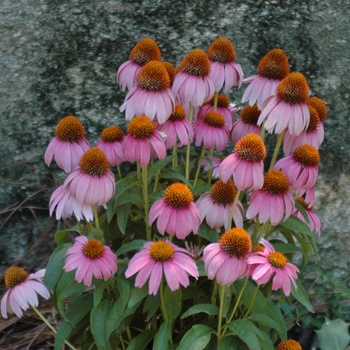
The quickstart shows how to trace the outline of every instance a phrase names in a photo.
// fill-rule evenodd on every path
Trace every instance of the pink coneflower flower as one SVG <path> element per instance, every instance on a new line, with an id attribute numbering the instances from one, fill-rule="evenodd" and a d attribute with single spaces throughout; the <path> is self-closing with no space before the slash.
<path id="1" fill-rule="evenodd" d="M 209 112 L 214 111 L 221 114 L 224 117 L 225 121 L 225 125 L 229 131 L 232 129 L 234 118 L 234 113 L 236 113 L 239 109 L 240 108 L 235 108 L 234 104 L 230 104 L 230 102 L 227 96 L 220 94 L 218 97 L 216 110 L 214 110 L 214 102 L 215 98 L 214 97 L 212 98 L 203 105 L 199 110 L 197 117 L 197 119 L 202 119 L 205 115 L 205 114 Z"/>
<path id="2" fill-rule="evenodd" d="M 42 282 L 45 273 L 45 269 L 40 270 L 33 274 L 29 274 L 24 270 L 16 266 L 9 267 L 5 274 L 5 284 L 8 289 L 1 300 L 1 313 L 4 318 L 8 318 L 8 314 L 14 314 L 18 317 L 23 317 L 23 311 L 26 311 L 31 306 L 37 307 L 39 303 L 37 294 L 38 294 L 45 299 L 50 299 L 50 293 Z"/>
<path id="3" fill-rule="evenodd" d="M 193 200 L 193 195 L 190 189 L 185 184 L 179 183 L 174 183 L 166 188 L 163 198 L 154 202 L 150 209 L 149 218 L 149 224 L 151 225 L 157 218 L 157 228 L 160 234 L 164 235 L 165 232 L 171 235 L 176 235 L 177 238 L 184 239 L 192 232 L 197 234 L 200 223 L 200 214 L 198 209 Z"/>
<path id="4" fill-rule="evenodd" d="M 71 193 L 68 187 L 61 185 L 53 192 L 50 198 L 49 204 L 50 216 L 52 216 L 54 211 L 56 211 L 56 220 L 65 219 L 70 217 L 74 214 L 77 220 L 79 221 L 85 218 L 88 221 L 93 221 L 94 217 L 93 210 L 93 205 L 83 203 L 79 203 Z"/>
<path id="5" fill-rule="evenodd" d="M 219 92 L 223 87 L 225 92 L 227 92 L 234 86 L 238 85 L 239 87 L 241 86 L 244 74 L 241 65 L 236 62 L 236 51 L 229 39 L 222 37 L 215 40 L 209 47 L 207 51 L 208 56 L 211 64 L 210 76 L 213 80 L 215 85 L 215 91 Z"/>
<path id="6" fill-rule="evenodd" d="M 123 149 L 126 160 L 130 162 L 139 162 L 142 168 L 146 167 L 150 160 L 151 156 L 156 155 L 158 159 L 163 159 L 166 155 L 166 148 L 163 137 L 155 128 L 154 122 L 142 114 L 141 116 L 137 116 L 130 121 L 127 128 L 127 135 L 123 143 Z"/>
<path id="7" fill-rule="evenodd" d="M 277 252 L 271 244 L 266 239 L 261 239 L 261 244 L 266 248 L 261 252 L 253 253 L 248 259 L 248 264 L 252 264 L 254 268 L 252 275 L 253 280 L 259 285 L 264 284 L 272 280 L 272 290 L 277 290 L 282 288 L 285 295 L 289 297 L 291 290 L 291 282 L 297 288 L 295 281 L 297 278 L 297 273 L 299 270 L 296 266 L 288 262 L 284 254 Z"/>
<path id="8" fill-rule="evenodd" d="M 320 122 L 320 120 L 316 109 L 311 106 L 308 106 L 310 113 L 310 122 L 308 127 L 305 132 L 298 135 L 291 135 L 287 129 L 283 138 L 283 150 L 285 155 L 289 155 L 298 147 L 305 144 L 308 144 L 312 146 L 316 149 L 318 149 L 323 141 L 324 137 L 324 130 L 323 126 Z"/>
<path id="9" fill-rule="evenodd" d="M 229 140 L 228 137 L 228 131 L 225 125 L 225 120 L 223 116 L 219 113 L 212 111 L 206 113 L 202 119 L 198 119 L 193 125 L 194 137 L 196 146 L 200 146 L 203 144 L 207 149 L 211 149 L 215 147 L 219 151 L 224 150 L 227 146 Z"/>
<path id="10" fill-rule="evenodd" d="M 314 187 L 318 176 L 318 166 L 320 159 L 319 153 L 313 146 L 306 144 L 296 148 L 291 155 L 280 159 L 275 163 L 274 169 L 279 169 L 283 171 L 287 176 L 290 182 L 291 186 L 297 190 L 298 195 L 302 195 L 305 191 L 307 189 Z"/>
<path id="11" fill-rule="evenodd" d="M 117 82 L 121 87 L 124 92 L 126 87 L 130 91 L 136 83 L 136 78 L 139 72 L 144 65 L 150 61 L 155 60 L 160 61 L 161 57 L 161 53 L 159 47 L 153 39 L 149 38 L 144 38 L 136 44 L 130 53 L 129 60 L 123 63 L 119 68 L 117 72 Z"/>
<path id="12" fill-rule="evenodd" d="M 104 205 L 113 197 L 115 190 L 115 179 L 114 175 L 110 170 L 110 165 L 106 156 L 103 151 L 97 148 L 90 148 L 81 158 L 78 167 L 70 174 L 68 176 L 64 182 L 64 186 L 69 188 L 70 193 L 73 195 L 80 204 L 100 205 Z"/>
<path id="13" fill-rule="evenodd" d="M 109 162 L 113 166 L 121 165 L 120 164 L 125 161 L 122 144 L 124 139 L 124 134 L 121 128 L 117 126 L 110 126 L 105 128 L 102 132 L 98 141 L 96 147 L 100 149 L 104 152 L 107 157 Z"/>
<path id="14" fill-rule="evenodd" d="M 252 243 L 249 234 L 243 228 L 233 228 L 223 234 L 220 238 L 218 243 L 210 243 L 204 250 L 203 256 L 204 266 L 208 279 L 212 280 L 215 278 L 218 283 L 222 285 L 230 285 L 239 279 L 246 276 L 249 271 L 247 260 L 252 248 Z"/>
<path id="15" fill-rule="evenodd" d="M 214 95 L 215 89 L 214 83 L 209 75 L 210 69 L 210 62 L 205 52 L 199 49 L 195 49 L 188 53 L 177 69 L 172 88 L 173 93 L 180 104 L 184 106 L 191 104 L 194 108 L 200 106 Z"/>
<path id="16" fill-rule="evenodd" d="M 258 217 L 259 222 L 264 223 L 270 220 L 271 224 L 274 226 L 278 224 L 283 220 L 285 220 L 291 215 L 294 210 L 294 199 L 289 190 L 290 184 L 286 175 L 281 170 L 271 170 L 264 175 L 264 183 L 262 188 L 255 191 L 252 194 L 246 215 L 247 219 L 251 219 Z"/>
<path id="17" fill-rule="evenodd" d="M 258 121 L 258 125 L 261 125 L 264 121 L 264 127 L 268 132 L 273 133 L 280 134 L 288 128 L 290 134 L 297 135 L 306 130 L 310 121 L 310 115 L 307 103 L 309 96 L 309 90 L 307 82 L 305 78 L 301 73 L 294 72 L 291 73 L 280 82 L 277 88 L 277 94 L 270 97 L 265 100 L 262 112 Z"/>
<path id="18" fill-rule="evenodd" d="M 204 158 L 202 162 L 202 166 L 204 167 L 204 170 L 208 172 L 208 171 L 212 170 L 212 177 L 215 178 L 219 178 L 219 167 L 221 163 L 222 160 L 220 158 L 214 157 L 209 156 L 209 157 Z"/>
<path id="19" fill-rule="evenodd" d="M 221 163 L 219 167 L 219 174 L 222 181 L 226 183 L 231 176 L 233 176 L 233 180 L 237 189 L 241 191 L 248 189 L 258 189 L 262 187 L 264 179 L 263 176 L 264 166 L 263 162 L 266 156 L 266 148 L 260 136 L 255 134 L 248 134 L 238 141 L 235 146 L 234 153 L 226 157 Z"/>
<path id="20" fill-rule="evenodd" d="M 185 249 L 178 247 L 169 241 L 160 241 L 156 242 L 146 242 L 140 252 L 136 253 L 130 261 L 127 269 L 125 273 L 127 279 L 136 273 L 135 286 L 139 288 L 143 287 L 145 283 L 149 280 L 149 294 L 157 294 L 164 274 L 167 284 L 172 291 L 179 289 L 181 284 L 185 288 L 189 286 L 189 274 L 197 280 L 199 275 L 197 267 L 193 259 Z"/>
<path id="21" fill-rule="evenodd" d="M 269 97 L 275 94 L 277 87 L 283 78 L 284 79 L 290 72 L 289 63 L 286 55 L 282 49 L 273 49 L 262 58 L 257 68 L 257 74 L 243 80 L 243 83 L 249 83 L 249 84 L 244 93 L 242 98 L 242 102 L 247 102 L 251 105 L 257 104 L 258 108 L 261 110 L 264 101 Z"/>
<path id="22" fill-rule="evenodd" d="M 228 182 L 224 184 L 221 180 L 217 180 L 212 186 L 209 192 L 202 194 L 197 201 L 196 204 L 199 210 L 201 218 L 201 222 L 205 219 L 209 227 L 217 230 L 215 231 L 220 232 L 222 227 L 226 227 L 230 218 L 233 204 L 236 194 L 236 189 L 232 180 L 228 180 Z M 238 201 L 235 208 L 233 217 L 236 227 L 243 227 L 243 222 L 244 210 L 240 201 Z"/>
<path id="23" fill-rule="evenodd" d="M 306 202 L 305 198 L 301 196 L 297 198 L 296 197 L 295 202 L 301 205 L 305 210 L 307 217 L 308 221 L 306 219 L 301 211 L 300 212 L 296 206 L 296 211 L 292 214 L 294 215 L 307 224 L 309 225 L 310 231 L 315 232 L 319 237 L 321 234 L 321 228 L 322 228 L 320 220 L 313 210 L 314 206 L 311 204 Z"/>
<path id="24" fill-rule="evenodd" d="M 283 341 L 278 344 L 276 348 L 276 350 L 302 350 L 302 347 L 299 342 L 295 341 L 296 340 L 288 339 L 290 340 Z"/>
<path id="25" fill-rule="evenodd" d="M 103 278 L 106 281 L 114 274 L 118 271 L 117 262 L 117 257 L 108 246 L 103 245 L 98 239 L 89 239 L 85 236 L 80 236 L 75 238 L 75 242 L 73 246 L 68 249 L 66 253 L 66 257 L 64 269 L 67 273 L 76 269 L 75 280 L 79 283 L 83 282 L 85 286 L 90 287 L 92 284 L 92 278 L 101 279 Z"/>
<path id="26" fill-rule="evenodd" d="M 261 127 L 257 126 L 257 122 L 261 112 L 255 103 L 253 106 L 248 105 L 244 107 L 241 111 L 240 115 L 240 119 L 236 121 L 233 125 L 230 135 L 231 141 L 234 146 L 240 139 L 249 134 L 254 134 L 261 135 Z"/>
<path id="27" fill-rule="evenodd" d="M 128 93 L 123 104 L 120 108 L 120 111 L 125 111 L 126 120 L 130 121 L 135 115 L 145 115 L 152 120 L 156 117 L 158 122 L 161 124 L 165 123 L 173 112 L 175 105 L 175 99 L 170 87 L 170 79 L 165 67 L 161 62 L 155 61 L 150 61 L 141 69 L 137 76 L 137 83 Z"/>
<path id="28" fill-rule="evenodd" d="M 55 136 L 49 144 L 44 155 L 45 162 L 49 167 L 53 159 L 56 161 L 57 165 L 67 173 L 72 172 L 77 166 L 81 157 L 90 147 L 88 142 L 85 137 L 85 131 L 83 126 L 79 120 L 72 116 L 67 116 L 62 119 L 56 127 L 55 132 Z"/>
<path id="29" fill-rule="evenodd" d="M 185 246 L 186 250 L 189 254 L 194 260 L 202 260 L 202 258 L 201 256 L 204 250 L 205 246 L 198 247 L 200 246 L 194 245 L 191 241 L 189 244 L 186 240 L 185 242 Z"/>
<path id="30" fill-rule="evenodd" d="M 157 126 L 157 130 L 166 134 L 165 143 L 167 149 L 172 148 L 177 141 L 179 146 L 186 145 L 192 142 L 193 138 L 193 130 L 192 126 L 186 118 L 186 114 L 184 109 L 180 104 L 176 104 L 173 112 L 168 120 L 163 124 Z"/>

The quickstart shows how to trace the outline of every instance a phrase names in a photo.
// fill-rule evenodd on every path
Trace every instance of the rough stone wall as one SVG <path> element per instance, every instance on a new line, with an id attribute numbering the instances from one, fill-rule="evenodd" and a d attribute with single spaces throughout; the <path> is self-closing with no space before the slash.
<path id="1" fill-rule="evenodd" d="M 116 122 L 125 123 L 119 108 L 125 95 L 115 83 L 116 68 L 126 60 L 132 47 L 143 37 L 152 37 L 159 44 L 164 59 L 177 65 L 187 52 L 195 48 L 206 50 L 211 42 L 220 36 L 229 37 L 237 51 L 237 61 L 242 65 L 246 77 L 254 74 L 257 63 L 271 48 L 280 47 L 288 54 L 292 70 L 304 73 L 308 80 L 312 93 L 328 103 L 328 118 L 325 123 L 326 139 L 321 148 L 320 180 L 317 185 L 317 212 L 323 224 L 323 234 L 317 241 L 320 248 L 320 260 L 316 266 L 328 273 L 333 272 L 346 280 L 349 269 L 350 233 L 349 211 L 350 197 L 350 133 L 348 129 L 350 38 L 348 20 L 350 16 L 350 3 L 345 0 L 228 0 L 219 1 L 203 0 L 85 1 L 3 0 L 0 7 L 0 138 L 1 165 L 0 170 L 0 262 L 4 268 L 18 259 L 50 223 L 47 218 L 47 202 L 55 185 L 57 168 L 47 169 L 43 161 L 44 151 L 52 136 L 55 125 L 64 115 L 76 115 L 85 125 L 89 140 L 93 145 L 104 127 Z M 230 93 L 231 100 L 239 104 L 244 87 Z M 27 199 L 20 210 L 11 210 Z"/>

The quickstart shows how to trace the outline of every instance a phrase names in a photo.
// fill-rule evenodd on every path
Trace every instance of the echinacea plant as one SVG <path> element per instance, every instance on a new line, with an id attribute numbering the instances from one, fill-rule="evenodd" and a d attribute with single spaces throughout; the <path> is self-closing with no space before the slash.
<path id="1" fill-rule="evenodd" d="M 305 269 L 312 253 L 317 254 L 314 238 L 321 234 L 321 223 L 314 211 L 314 187 L 318 176 L 319 148 L 323 139 L 323 122 L 327 114 L 323 101 L 310 95 L 305 75 L 290 71 L 288 59 L 281 49 L 271 50 L 261 61 L 255 76 L 243 80 L 243 70 L 236 60 L 236 51 L 228 38 L 218 38 L 207 50 L 193 49 L 176 68 L 162 58 L 159 48 L 153 39 L 147 38 L 135 45 L 128 60 L 117 71 L 117 81 L 123 91 L 127 89 L 125 100 L 120 108 L 129 124 L 124 132 L 114 119 L 112 126 L 106 125 L 95 147 L 90 148 L 83 126 L 74 116 L 66 117 L 60 122 L 45 154 L 47 166 L 54 160 L 68 175 L 51 196 L 49 213 L 62 221 L 65 228 L 55 233 L 56 247 L 45 269 L 31 275 L 18 267 L 11 267 L 6 274 L 7 291 L 1 302 L 1 314 L 6 318 L 13 312 L 20 318 L 30 306 L 40 314 L 37 294 L 46 299 L 51 298 L 61 318 L 59 329 L 55 329 L 42 317 L 55 334 L 55 348 L 119 350 L 130 349 L 225 350 L 232 349 L 269 350 L 302 349 L 297 340 L 288 339 L 283 304 L 297 302 L 312 313 L 312 306 L 299 279 Z M 235 107 L 224 94 L 241 87 L 242 83 L 249 84 L 242 99 L 250 105 Z M 274 150 L 264 145 L 267 137 L 277 140 Z M 284 142 L 285 157 L 277 158 Z M 235 115 L 240 107 L 242 111 L 238 119 Z"/>

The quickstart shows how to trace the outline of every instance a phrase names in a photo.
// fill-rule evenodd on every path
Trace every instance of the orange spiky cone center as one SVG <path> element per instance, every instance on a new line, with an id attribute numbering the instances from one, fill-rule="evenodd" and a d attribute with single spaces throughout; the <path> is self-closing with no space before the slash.
<path id="1" fill-rule="evenodd" d="M 180 105 L 178 104 L 176 104 L 173 112 L 169 118 L 169 120 L 174 121 L 180 121 L 185 119 L 186 117 L 185 109 Z"/>
<path id="2" fill-rule="evenodd" d="M 161 58 L 161 54 L 160 50 L 158 46 L 154 40 L 150 38 L 145 38 L 137 43 L 131 51 L 130 54 L 129 58 L 141 66 L 142 66 L 149 62 L 150 61 L 155 60 L 159 61 Z"/>
<path id="3" fill-rule="evenodd" d="M 91 259 L 95 259 L 100 258 L 103 254 L 104 249 L 104 245 L 99 240 L 95 239 L 91 239 L 85 244 L 83 248 L 83 252 L 85 256 Z"/>
<path id="4" fill-rule="evenodd" d="M 22 283 L 28 278 L 29 274 L 23 269 L 16 266 L 10 266 L 12 267 L 8 268 L 5 274 L 5 284 L 7 289 L 12 288 Z"/>
<path id="5" fill-rule="evenodd" d="M 141 69 L 137 77 L 137 81 L 139 86 L 143 89 L 151 91 L 162 91 L 165 89 L 170 87 L 170 80 L 169 75 L 166 69 L 162 63 L 158 61 L 153 60 L 145 64 Z"/>
<path id="6" fill-rule="evenodd" d="M 87 174 L 94 176 L 102 176 L 106 174 L 110 167 L 110 164 L 106 156 L 103 151 L 97 148 L 91 148 L 80 158 L 79 164 L 81 171 Z"/>
<path id="7" fill-rule="evenodd" d="M 230 101 L 228 97 L 222 94 L 219 94 L 218 96 L 217 103 L 217 107 L 226 108 L 228 108 L 230 103 Z M 215 96 L 213 96 L 210 100 L 205 103 L 206 104 L 210 104 L 208 105 L 214 106 Z"/>
<path id="8" fill-rule="evenodd" d="M 183 60 L 177 70 L 178 71 L 182 71 L 195 76 L 205 77 L 209 75 L 210 69 L 210 62 L 208 58 L 208 57 L 204 51 L 197 49 L 196 49 L 188 53 Z"/>
<path id="9" fill-rule="evenodd" d="M 295 198 L 295 202 L 303 206 L 305 209 L 309 210 L 313 210 L 313 205 L 308 204 L 302 196 Z"/>
<path id="10" fill-rule="evenodd" d="M 109 126 L 104 129 L 101 134 L 101 140 L 108 143 L 111 142 L 117 142 L 122 140 L 124 136 L 124 134 L 121 128 L 117 126 Z"/>
<path id="11" fill-rule="evenodd" d="M 320 121 L 323 122 L 327 117 L 327 107 L 325 102 L 321 99 L 315 96 L 312 96 L 308 101 L 308 105 L 314 107 L 316 110 L 318 114 Z"/>
<path id="12" fill-rule="evenodd" d="M 77 142 L 84 138 L 85 134 L 85 130 L 81 122 L 75 117 L 71 116 L 66 116 L 68 117 L 65 117 L 60 121 L 56 127 L 55 131 L 55 135 L 58 139 L 62 141 L 73 142 Z"/>
<path id="13" fill-rule="evenodd" d="M 236 196 L 236 189 L 232 180 L 231 179 L 225 184 L 223 181 L 219 180 L 215 182 L 212 186 L 210 190 L 210 195 L 214 202 L 215 203 L 224 205 L 224 206 L 228 205 L 233 204 L 235 196 Z"/>
<path id="14" fill-rule="evenodd" d="M 148 138 L 154 133 L 155 129 L 154 122 L 147 117 L 143 115 L 140 116 L 137 116 L 132 119 L 129 123 L 127 129 L 127 133 L 137 139 L 143 139 Z"/>
<path id="15" fill-rule="evenodd" d="M 248 105 L 243 108 L 240 114 L 240 118 L 243 122 L 244 124 L 257 125 L 257 122 L 261 113 L 261 112 L 258 108 L 257 104 L 256 103 L 252 106 Z"/>
<path id="16" fill-rule="evenodd" d="M 271 252 L 270 254 L 269 252 L 268 260 L 272 266 L 279 268 L 283 268 L 287 263 L 287 259 L 286 259 L 285 255 L 279 252 Z"/>
<path id="17" fill-rule="evenodd" d="M 169 76 L 170 82 L 170 86 L 172 86 L 174 80 L 175 74 L 175 69 L 172 63 L 171 63 L 167 61 L 162 61 L 161 63 L 165 68 Z"/>
<path id="18" fill-rule="evenodd" d="M 257 70 L 257 74 L 266 78 L 274 80 L 281 80 L 285 78 L 290 72 L 289 64 L 288 59 L 286 55 L 283 50 L 279 49 L 273 49 L 265 55 L 258 65 Z"/>
<path id="19" fill-rule="evenodd" d="M 290 339 L 285 341 L 284 341 L 280 343 L 279 344 L 276 348 L 276 350 L 302 350 L 302 347 L 299 342 L 298 342 L 294 340 Z"/>
<path id="20" fill-rule="evenodd" d="M 260 136 L 255 134 L 248 134 L 242 138 L 236 143 L 235 148 L 235 153 L 242 159 L 252 162 L 263 161 L 266 156 L 266 149 L 264 144 Z"/>
<path id="21" fill-rule="evenodd" d="M 244 229 L 238 228 L 234 228 L 224 233 L 219 240 L 220 247 L 231 256 L 234 256 L 238 258 L 243 257 L 250 253 L 252 248 L 252 244 L 251 239 L 248 233 Z"/>
<path id="22" fill-rule="evenodd" d="M 320 121 L 320 119 L 317 112 L 315 108 L 309 105 L 308 108 L 309 108 L 310 116 L 310 120 L 308 128 L 306 130 L 307 134 L 308 133 L 314 132 L 317 128 L 318 125 Z"/>
<path id="23" fill-rule="evenodd" d="M 290 184 L 288 179 L 287 177 L 282 171 L 278 170 L 271 170 L 264 175 L 264 182 L 263 189 L 267 192 L 272 195 L 281 194 L 285 194 L 289 189 Z"/>
<path id="24" fill-rule="evenodd" d="M 153 243 L 149 249 L 149 253 L 150 255 L 154 260 L 163 262 L 172 259 L 175 252 L 174 248 L 169 244 L 166 242 L 162 241 L 158 241 L 158 242 Z"/>
<path id="25" fill-rule="evenodd" d="M 181 183 L 175 183 L 167 187 L 164 193 L 164 199 L 167 205 L 173 208 L 178 209 L 183 208 L 187 208 L 193 200 L 193 195 L 190 189 L 185 185 Z"/>
<path id="26" fill-rule="evenodd" d="M 211 61 L 219 62 L 224 64 L 227 63 L 232 62 L 236 60 L 236 51 L 229 39 L 221 37 L 221 38 L 216 39 L 209 47 L 207 51 L 208 56 Z"/>
<path id="27" fill-rule="evenodd" d="M 225 120 L 223 116 L 219 113 L 211 111 L 206 113 L 203 120 L 204 120 L 204 123 L 215 128 L 222 128 L 225 124 Z"/>
<path id="28" fill-rule="evenodd" d="M 309 90 L 307 82 L 303 74 L 296 72 L 291 73 L 280 82 L 277 88 L 277 96 L 283 101 L 288 103 L 292 105 L 306 103 L 308 99 L 309 94 Z"/>
<path id="29" fill-rule="evenodd" d="M 310 145 L 307 144 L 300 146 L 293 151 L 293 158 L 304 166 L 318 166 L 320 159 L 319 152 L 313 147 Z"/>

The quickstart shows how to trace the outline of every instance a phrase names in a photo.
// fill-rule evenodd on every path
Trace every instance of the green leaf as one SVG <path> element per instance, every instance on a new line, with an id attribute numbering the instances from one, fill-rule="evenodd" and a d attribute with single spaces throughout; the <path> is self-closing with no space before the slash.
<path id="1" fill-rule="evenodd" d="M 171 291 L 169 287 L 167 285 L 164 291 L 164 302 L 166 306 L 166 312 L 168 319 L 169 322 L 173 322 L 179 315 L 181 311 L 182 307 L 182 293 L 181 288 L 175 291 Z"/>
<path id="2" fill-rule="evenodd" d="M 247 320 L 235 320 L 226 325 L 228 326 L 227 327 L 233 331 L 242 341 L 246 343 L 250 350 L 257 350 L 261 349 L 260 343 L 258 337 L 256 333 L 260 332 L 260 330 L 251 322 Z"/>
<path id="3" fill-rule="evenodd" d="M 319 345 L 322 350 L 326 350 L 330 349 L 337 350 L 344 350 L 349 344 L 350 339 L 349 332 L 349 323 L 345 323 L 342 319 L 330 320 L 325 317 L 325 321 L 320 330 L 316 331 L 318 337 Z"/>
<path id="4" fill-rule="evenodd" d="M 178 350 L 200 350 L 204 349 L 209 342 L 211 337 L 211 334 L 215 332 L 213 329 L 205 325 L 194 325 L 183 337 L 177 349 Z"/>
<path id="5" fill-rule="evenodd" d="M 168 345 L 171 335 L 172 330 L 172 326 L 171 323 L 163 322 L 156 334 L 154 339 L 153 348 L 155 350 L 164 349 L 168 349 Z"/>
<path id="6" fill-rule="evenodd" d="M 131 208 L 133 203 L 131 202 L 121 205 L 116 207 L 117 217 L 117 221 L 118 227 L 123 235 L 125 235 L 126 227 L 128 222 L 130 211 Z"/>
<path id="7" fill-rule="evenodd" d="M 283 253 L 283 254 L 300 252 L 301 250 L 299 247 L 292 243 L 277 243 L 273 245 L 276 251 Z"/>
<path id="8" fill-rule="evenodd" d="M 105 243 L 104 234 L 103 230 L 99 228 L 95 228 L 95 227 L 91 229 L 88 235 L 88 239 L 96 239 L 102 242 L 103 243 Z"/>
<path id="9" fill-rule="evenodd" d="M 293 215 L 291 215 L 288 219 L 282 222 L 281 223 L 282 226 L 286 228 L 297 232 L 302 233 L 308 236 L 312 236 L 313 235 L 308 225 L 297 217 Z"/>
<path id="10" fill-rule="evenodd" d="M 297 288 L 295 288 L 293 283 L 291 283 L 291 293 L 294 297 L 297 300 L 303 305 L 305 306 L 307 310 L 313 313 L 314 313 L 314 310 L 309 300 L 307 292 L 306 292 L 302 286 L 300 281 L 298 280 L 296 280 L 296 282 Z"/>
<path id="11" fill-rule="evenodd" d="M 63 300 L 69 297 L 75 296 L 76 295 L 81 294 L 85 291 L 86 287 L 83 283 L 78 283 L 75 279 L 75 275 L 76 271 L 72 271 L 70 272 L 66 272 L 62 274 L 57 284 L 56 293 L 57 293 L 57 297 L 59 300 Z"/>
<path id="12" fill-rule="evenodd" d="M 135 337 L 133 338 L 128 347 L 127 350 L 143 350 L 148 348 L 148 344 L 150 343 L 154 336 L 155 332 L 153 331 L 148 330 L 141 333 Z"/>
<path id="13" fill-rule="evenodd" d="M 211 304 L 198 304 L 189 308 L 181 317 L 181 319 L 183 319 L 192 315 L 194 315 L 200 313 L 205 313 L 209 315 L 217 315 L 219 314 L 219 310 L 218 306 Z"/>
<path id="14" fill-rule="evenodd" d="M 271 329 L 278 329 L 279 327 L 275 320 L 269 316 L 268 315 L 255 313 L 255 314 L 250 315 L 247 319 L 251 321 L 268 327 Z"/>
<path id="15" fill-rule="evenodd" d="M 125 253 L 132 251 L 139 251 L 142 247 L 146 241 L 144 240 L 138 239 L 140 240 L 134 240 L 128 243 L 123 244 L 118 250 L 116 253 L 117 256 L 119 256 Z"/>
<path id="16" fill-rule="evenodd" d="M 168 173 L 164 173 L 160 174 L 160 178 L 163 179 L 168 179 L 173 180 L 180 181 L 185 184 L 192 190 L 192 184 L 182 175 L 175 172 L 170 172 Z"/>
<path id="17" fill-rule="evenodd" d="M 118 311 L 120 316 L 123 315 L 125 309 L 128 303 L 131 292 L 130 286 L 128 282 L 123 277 L 119 276 L 117 276 L 117 284 L 119 292 L 118 303 Z"/>
<path id="18" fill-rule="evenodd" d="M 143 308 L 143 313 L 147 313 L 146 320 L 146 321 L 150 321 L 150 320 L 160 306 L 160 296 L 158 292 L 157 295 L 148 295 L 144 303 Z"/>
<path id="19" fill-rule="evenodd" d="M 155 175 L 157 171 L 163 168 L 172 161 L 173 157 L 173 155 L 170 155 L 165 158 L 154 163 L 154 165 L 148 170 L 148 174 L 147 175 L 148 181 Z"/>
<path id="20" fill-rule="evenodd" d="M 219 234 L 215 231 L 217 230 L 211 229 L 205 222 L 201 224 L 198 231 L 198 236 L 202 237 L 209 241 L 210 242 L 218 242 L 219 238 Z"/>

